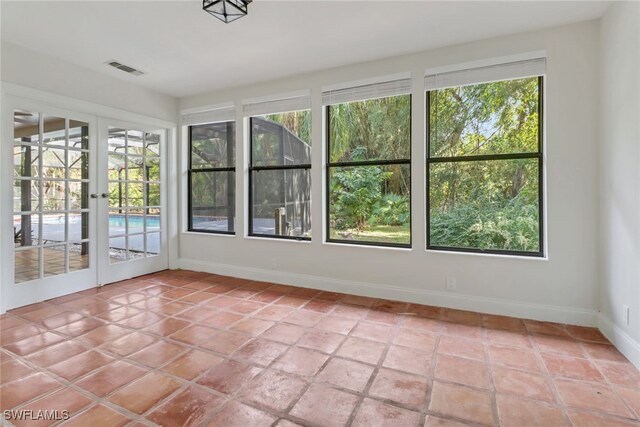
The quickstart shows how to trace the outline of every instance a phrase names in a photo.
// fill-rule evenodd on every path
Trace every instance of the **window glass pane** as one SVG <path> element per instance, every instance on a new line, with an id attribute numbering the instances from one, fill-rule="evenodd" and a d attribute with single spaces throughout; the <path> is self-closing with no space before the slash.
<path id="1" fill-rule="evenodd" d="M 14 147 L 14 176 L 19 177 L 39 177 L 39 148 L 35 146 L 18 145 Z"/>
<path id="2" fill-rule="evenodd" d="M 286 170 L 260 170 L 252 172 L 252 233 L 282 236 L 305 237 L 310 237 L 311 227 L 311 178 L 309 169 L 290 169 Z"/>
<path id="3" fill-rule="evenodd" d="M 77 271 L 89 268 L 89 242 L 82 242 L 84 243 L 70 244 L 69 247 L 69 272 Z"/>
<path id="4" fill-rule="evenodd" d="M 66 175 L 66 150 L 62 148 L 48 147 L 42 147 L 42 173 L 44 177 L 51 178 L 59 178 L 64 179 Z"/>
<path id="5" fill-rule="evenodd" d="M 538 77 L 504 81 L 435 90 L 430 93 L 429 129 L 430 135 L 429 153 L 431 157 L 441 157 L 536 152 L 538 151 L 539 131 L 538 109 L 539 105 L 538 86 Z"/>
<path id="6" fill-rule="evenodd" d="M 127 167 L 128 165 L 127 174 L 127 179 L 131 181 L 143 181 L 144 177 L 143 158 L 139 157 L 128 157 Z"/>
<path id="7" fill-rule="evenodd" d="M 88 204 L 89 196 L 88 190 L 89 182 L 87 181 L 79 182 L 81 181 L 68 181 L 69 197 L 69 209 L 71 210 L 84 209 L 88 208 Z"/>
<path id="8" fill-rule="evenodd" d="M 127 206 L 140 207 L 145 205 L 144 188 L 144 184 L 142 183 L 130 182 L 126 184 L 127 190 Z"/>
<path id="9" fill-rule="evenodd" d="M 160 150 L 160 135 L 152 133 L 145 133 L 145 155 L 148 157 L 158 157 Z"/>
<path id="10" fill-rule="evenodd" d="M 89 229 L 89 212 L 74 212 L 68 214 L 68 224 L 69 232 L 68 241 L 77 242 L 90 238 L 89 237 L 88 233 Z"/>
<path id="11" fill-rule="evenodd" d="M 36 246 L 40 244 L 39 233 L 40 214 L 24 215 L 15 215 L 14 213 L 13 220 L 14 242 L 15 247 Z"/>
<path id="12" fill-rule="evenodd" d="M 89 179 L 88 172 L 88 153 L 84 152 L 69 150 L 67 154 L 69 167 L 68 168 L 69 175 L 69 179 Z"/>
<path id="13" fill-rule="evenodd" d="M 70 120 L 69 125 L 69 148 L 82 149 L 86 150 L 90 147 L 88 145 L 89 137 L 88 133 L 89 131 L 89 127 L 87 123 L 73 120 Z"/>
<path id="14" fill-rule="evenodd" d="M 125 201 L 126 193 L 126 182 L 119 181 L 117 182 L 109 182 L 108 187 L 109 193 L 109 208 L 121 208 L 126 206 L 126 199 Z"/>
<path id="15" fill-rule="evenodd" d="M 129 252 L 129 259 L 137 259 L 145 257 L 145 251 L 144 247 L 145 243 L 145 234 L 138 234 L 136 235 L 129 235 L 127 239 Z"/>
<path id="16" fill-rule="evenodd" d="M 43 120 L 43 143 L 48 145 L 66 147 L 66 123 L 65 119 L 47 115 L 44 115 Z"/>
<path id="17" fill-rule="evenodd" d="M 122 237 L 109 238 L 109 250 L 110 262 L 111 264 L 127 260 L 126 237 L 122 236 Z"/>
<path id="18" fill-rule="evenodd" d="M 126 227 L 127 223 L 126 218 L 126 210 L 109 210 L 109 233 L 110 237 L 126 235 Z"/>
<path id="19" fill-rule="evenodd" d="M 116 153 L 122 155 L 126 154 L 126 148 L 125 129 L 109 127 L 108 144 L 108 149 L 109 153 Z"/>
<path id="20" fill-rule="evenodd" d="M 251 117 L 252 135 L 252 166 L 272 166 L 311 164 L 311 111 L 305 110 L 255 117 Z"/>
<path id="21" fill-rule="evenodd" d="M 40 259 L 40 248 L 31 248 L 29 249 L 15 251 L 14 259 L 15 267 L 15 283 L 20 283 L 32 280 L 39 279 L 40 269 L 39 263 Z"/>
<path id="22" fill-rule="evenodd" d="M 160 233 L 150 233 L 146 235 L 147 247 L 147 256 L 152 256 L 157 255 L 159 254 L 160 242 Z"/>
<path id="23" fill-rule="evenodd" d="M 538 159 L 519 159 L 468 162 L 430 163 L 429 181 L 430 185 L 429 201 L 430 205 L 430 246 L 535 252 L 540 252 L 539 229 L 539 204 Z"/>
<path id="24" fill-rule="evenodd" d="M 136 130 L 127 130 L 127 154 L 132 155 L 143 156 L 144 152 L 143 132 Z"/>
<path id="25" fill-rule="evenodd" d="M 406 245 L 410 245 L 410 164 L 401 165 L 334 167 L 330 169 L 329 195 L 330 239 Z"/>
<path id="26" fill-rule="evenodd" d="M 235 211 L 235 172 L 191 172 L 191 198 L 192 220 L 190 227 L 191 230 L 203 231 L 220 231 L 227 232 L 234 231 Z"/>
<path id="27" fill-rule="evenodd" d="M 39 117 L 40 117 L 39 113 L 35 113 L 23 110 L 14 110 L 14 143 L 18 144 L 21 143 L 39 143 Z"/>
<path id="28" fill-rule="evenodd" d="M 411 135 L 411 95 L 405 95 L 395 96 L 328 106 L 329 122 L 330 163 L 342 162 L 376 160 L 394 160 L 410 158 Z"/>
<path id="29" fill-rule="evenodd" d="M 44 277 L 47 277 L 66 273 L 66 245 L 56 245 L 54 246 L 50 246 L 44 247 L 42 251 L 43 253 Z"/>
<path id="30" fill-rule="evenodd" d="M 235 164 L 235 122 L 223 122 L 194 126 L 191 127 L 191 169 L 233 167 Z"/>
<path id="31" fill-rule="evenodd" d="M 41 218 L 42 224 L 42 244 L 62 243 L 66 241 L 66 232 L 65 228 L 66 218 L 66 214 L 62 213 L 53 213 L 51 214 L 43 213 Z"/>
<path id="32" fill-rule="evenodd" d="M 146 175 L 145 180 L 149 181 L 153 181 L 160 182 L 160 158 L 147 158 L 145 161 L 145 171 Z"/>
<path id="33" fill-rule="evenodd" d="M 148 186 L 147 187 L 147 201 L 146 205 L 151 206 L 160 206 L 160 184 L 156 183 L 149 183 L 144 185 Z"/>
<path id="34" fill-rule="evenodd" d="M 160 214 L 159 209 L 145 209 L 145 224 L 146 232 L 160 232 Z"/>
<path id="35" fill-rule="evenodd" d="M 40 181 L 36 180 L 14 180 L 13 201 L 13 206 L 14 212 L 26 212 L 39 210 L 39 185 Z"/>
<path id="36" fill-rule="evenodd" d="M 126 217 L 127 223 L 127 234 L 138 234 L 144 232 L 144 217 L 143 213 L 133 210 L 129 210 Z"/>
<path id="37" fill-rule="evenodd" d="M 108 166 L 108 176 L 109 180 L 126 180 L 126 166 L 127 162 L 126 160 L 126 156 L 118 154 L 109 153 Z"/>
<path id="38" fill-rule="evenodd" d="M 42 180 L 42 210 L 49 210 L 60 211 L 65 210 L 66 181 Z"/>

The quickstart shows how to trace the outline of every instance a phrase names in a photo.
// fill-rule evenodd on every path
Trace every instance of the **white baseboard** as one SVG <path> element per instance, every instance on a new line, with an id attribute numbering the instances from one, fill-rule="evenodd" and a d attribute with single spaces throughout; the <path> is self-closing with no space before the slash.
<path id="1" fill-rule="evenodd" d="M 630 362 L 640 369 L 640 343 L 636 341 L 627 333 L 616 325 L 607 317 L 601 313 L 598 315 L 598 327 L 603 334 L 612 342 L 619 351 L 625 355 Z"/>
<path id="2" fill-rule="evenodd" d="M 181 258 L 178 263 L 182 269 L 212 273 L 248 279 L 284 284 L 363 296 L 403 301 L 436 306 L 530 319 L 586 326 L 598 326 L 598 313 L 594 310 L 550 305 L 534 304 L 496 298 L 491 298 L 430 290 L 409 288 L 390 285 L 372 284 L 318 276 L 225 264 Z"/>

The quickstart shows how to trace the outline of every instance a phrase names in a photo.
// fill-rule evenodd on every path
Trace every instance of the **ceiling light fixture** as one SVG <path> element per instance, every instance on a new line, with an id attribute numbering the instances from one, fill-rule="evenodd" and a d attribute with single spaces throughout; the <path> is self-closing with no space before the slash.
<path id="1" fill-rule="evenodd" d="M 252 0 L 203 0 L 203 9 L 207 12 L 226 23 L 230 23 L 248 14 L 248 4 L 252 2 Z"/>

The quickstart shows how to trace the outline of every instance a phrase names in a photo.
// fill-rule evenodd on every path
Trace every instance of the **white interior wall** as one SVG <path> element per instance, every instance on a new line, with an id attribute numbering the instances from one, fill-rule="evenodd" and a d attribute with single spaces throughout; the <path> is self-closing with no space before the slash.
<path id="1" fill-rule="evenodd" d="M 615 2 L 601 20 L 601 67 L 600 152 L 601 265 L 601 292 L 600 296 L 601 328 L 636 365 L 640 367 L 640 2 Z M 631 309 L 628 324 L 623 309 L 625 304 Z"/>
<path id="2" fill-rule="evenodd" d="M 60 95 L 78 100 L 85 101 L 171 122 L 176 122 L 177 109 L 177 99 L 173 97 L 163 94 L 77 66 L 65 61 L 6 42 L 2 42 L 1 48 L 2 60 L 1 77 L 3 83 L 9 83 Z"/>
<path id="3" fill-rule="evenodd" d="M 231 237 L 183 232 L 180 236 L 180 267 L 332 290 L 539 319 L 595 325 L 598 302 L 598 149 L 598 49 L 599 21 L 593 21 L 541 31 L 515 35 L 313 73 L 280 80 L 180 99 L 180 109 L 230 102 L 240 106 L 243 99 L 308 89 L 312 91 L 313 111 L 312 228 L 314 235 L 311 243 L 244 237 L 246 233 L 246 173 L 244 127 L 238 125 L 237 178 L 237 236 Z M 547 51 L 547 72 L 545 101 L 547 230 L 548 240 L 548 260 L 525 258 L 425 251 L 424 114 L 423 78 L 425 69 L 484 60 L 536 51 Z M 407 250 L 328 244 L 323 243 L 323 122 L 321 114 L 321 89 L 326 86 L 410 71 L 414 78 L 413 104 L 412 223 L 413 249 Z M 457 277 L 458 292 L 445 292 L 446 276 Z M 183 172 L 181 200 L 186 207 L 186 176 Z M 182 167 L 186 166 L 186 139 L 182 134 Z"/>

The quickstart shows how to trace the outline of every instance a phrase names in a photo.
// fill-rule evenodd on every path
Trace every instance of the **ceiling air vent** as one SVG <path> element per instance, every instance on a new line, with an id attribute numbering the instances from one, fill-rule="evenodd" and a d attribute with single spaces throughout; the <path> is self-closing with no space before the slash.
<path id="1" fill-rule="evenodd" d="M 132 67 L 122 64 L 114 60 L 110 61 L 106 61 L 108 62 L 104 63 L 120 70 L 136 76 L 139 76 L 145 74 L 145 73 Z"/>

